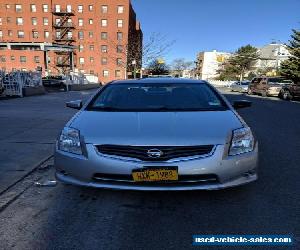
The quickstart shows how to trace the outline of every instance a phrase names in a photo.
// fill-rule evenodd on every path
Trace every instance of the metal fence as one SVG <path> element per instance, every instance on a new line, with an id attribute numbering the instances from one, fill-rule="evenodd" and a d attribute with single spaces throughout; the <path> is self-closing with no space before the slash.
<path id="1" fill-rule="evenodd" d="M 23 97 L 23 91 L 25 88 L 42 86 L 42 73 L 38 71 L 13 71 L 9 72 L 2 70 L 0 70 L 0 86 L 4 91 L 3 95 L 10 96 L 18 96 Z"/>

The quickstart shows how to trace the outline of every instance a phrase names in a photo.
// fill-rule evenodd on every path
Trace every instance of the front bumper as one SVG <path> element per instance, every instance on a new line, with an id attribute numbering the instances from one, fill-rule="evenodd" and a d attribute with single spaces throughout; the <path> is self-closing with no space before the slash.
<path id="1" fill-rule="evenodd" d="M 255 151 L 236 156 L 224 156 L 224 145 L 218 145 L 212 155 L 206 157 L 190 159 L 182 159 L 172 160 L 165 162 L 145 162 L 129 159 L 122 159 L 105 155 L 99 154 L 93 145 L 89 144 L 87 146 L 88 157 L 79 156 L 56 150 L 54 163 L 56 168 L 56 175 L 57 179 L 65 183 L 88 187 L 103 188 L 125 190 L 143 190 L 147 191 L 163 190 L 167 191 L 176 190 L 214 190 L 237 186 L 249 183 L 254 181 L 258 178 L 256 172 L 258 157 L 258 146 L 256 143 Z M 99 173 L 108 175 L 131 176 L 133 170 L 151 166 L 157 166 L 162 167 L 173 166 L 177 166 L 179 176 L 188 176 L 217 175 L 217 181 L 212 182 L 208 182 L 201 180 L 171 182 L 169 183 L 139 183 L 127 180 L 114 179 L 98 180 L 93 177 Z"/>

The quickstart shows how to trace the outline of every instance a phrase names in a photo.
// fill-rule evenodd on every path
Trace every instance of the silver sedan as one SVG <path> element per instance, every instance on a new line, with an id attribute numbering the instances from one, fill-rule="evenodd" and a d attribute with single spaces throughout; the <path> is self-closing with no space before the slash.
<path id="1" fill-rule="evenodd" d="M 80 100 L 67 103 L 68 107 L 81 110 L 66 124 L 56 143 L 55 159 L 56 175 L 57 179 L 65 183 L 83 186 L 105 188 L 129 190 L 181 190 L 220 189 L 250 183 L 257 179 L 258 144 L 250 129 L 240 116 L 236 113 L 235 109 L 252 106 L 250 102 L 242 100 L 235 102 L 231 105 L 220 93 L 205 81 L 178 79 L 151 79 L 119 81 L 108 84 L 98 91 L 84 106 Z"/>
<path id="2" fill-rule="evenodd" d="M 235 82 L 230 86 L 230 90 L 233 92 L 237 92 L 246 93 L 248 92 L 248 88 L 249 88 L 250 81 L 243 81 L 241 82 Z"/>

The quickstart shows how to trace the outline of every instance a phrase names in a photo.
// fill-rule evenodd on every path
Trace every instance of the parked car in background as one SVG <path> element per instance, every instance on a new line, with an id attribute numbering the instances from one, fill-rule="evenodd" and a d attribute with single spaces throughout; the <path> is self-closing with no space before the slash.
<path id="1" fill-rule="evenodd" d="M 294 83 L 290 80 L 289 80 L 279 77 L 257 77 L 253 79 L 249 85 L 248 92 L 249 95 L 255 94 L 259 94 L 263 96 L 279 96 L 282 87 Z"/>
<path id="2" fill-rule="evenodd" d="M 280 92 L 280 97 L 285 100 L 291 100 L 295 98 L 296 97 L 300 97 L 300 82 L 295 83 L 297 84 L 290 84 L 283 86 Z"/>
<path id="3" fill-rule="evenodd" d="M 2 95 L 4 91 L 4 87 L 2 86 L 0 86 L 0 95 Z"/>
<path id="4" fill-rule="evenodd" d="M 241 81 L 243 82 L 238 81 L 236 82 L 235 82 L 230 86 L 230 90 L 233 92 L 237 92 L 246 93 L 248 92 L 248 87 L 250 83 L 250 81 Z"/>
<path id="5" fill-rule="evenodd" d="M 42 82 L 44 87 L 55 88 L 62 89 L 66 89 L 66 83 L 67 81 L 65 77 L 63 76 L 46 76 L 48 77 L 43 77 Z"/>

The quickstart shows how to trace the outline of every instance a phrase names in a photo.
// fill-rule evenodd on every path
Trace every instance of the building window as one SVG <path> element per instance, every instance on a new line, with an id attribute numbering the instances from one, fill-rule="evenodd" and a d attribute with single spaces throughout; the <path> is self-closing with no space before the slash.
<path id="1" fill-rule="evenodd" d="M 93 32 L 91 31 L 89 31 L 89 38 L 93 38 Z"/>
<path id="2" fill-rule="evenodd" d="M 6 62 L 6 57 L 3 55 L 1 55 L 0 58 L 0 62 Z"/>
<path id="3" fill-rule="evenodd" d="M 103 14 L 108 13 L 108 6 L 106 5 L 102 5 L 101 10 L 102 8 L 102 12 Z"/>
<path id="4" fill-rule="evenodd" d="M 24 31 L 18 31 L 18 38 L 24 38 L 25 36 L 25 35 Z"/>
<path id="5" fill-rule="evenodd" d="M 94 45 L 90 45 L 90 47 L 89 45 L 90 51 L 94 51 Z"/>
<path id="6" fill-rule="evenodd" d="M 67 21 L 68 27 L 72 27 L 73 25 L 72 19 L 70 18 L 69 17 Z"/>
<path id="7" fill-rule="evenodd" d="M 50 34 L 49 31 L 44 31 L 44 38 L 49 38 Z"/>
<path id="8" fill-rule="evenodd" d="M 89 5 L 89 10 L 90 12 L 93 11 L 93 5 Z"/>
<path id="9" fill-rule="evenodd" d="M 119 70 L 115 70 L 115 77 L 120 78 L 121 76 L 121 71 Z"/>
<path id="10" fill-rule="evenodd" d="M 10 57 L 11 61 L 15 61 L 15 56 L 13 55 Z"/>
<path id="11" fill-rule="evenodd" d="M 122 58 L 117 58 L 116 61 L 117 66 L 122 66 Z"/>
<path id="12" fill-rule="evenodd" d="M 11 17 L 7 17 L 7 22 L 8 24 L 12 23 L 12 18 Z"/>
<path id="13" fill-rule="evenodd" d="M 85 60 L 83 59 L 85 58 L 81 57 L 79 59 L 79 64 L 83 65 Z"/>
<path id="14" fill-rule="evenodd" d="M 32 37 L 34 38 L 38 38 L 39 34 L 38 35 L 38 31 L 32 31 Z"/>
<path id="15" fill-rule="evenodd" d="M 56 38 L 59 39 L 61 38 L 61 32 L 60 31 L 56 31 Z"/>
<path id="16" fill-rule="evenodd" d="M 11 37 L 13 36 L 13 31 L 12 30 L 8 30 L 8 36 Z"/>
<path id="17" fill-rule="evenodd" d="M 90 57 L 90 62 L 93 63 L 94 63 L 94 57 Z"/>
<path id="18" fill-rule="evenodd" d="M 20 56 L 20 62 L 22 63 L 26 63 L 27 59 L 26 56 Z"/>
<path id="19" fill-rule="evenodd" d="M 84 39 L 84 32 L 83 31 L 79 31 L 78 33 L 78 37 L 80 40 Z"/>
<path id="20" fill-rule="evenodd" d="M 23 18 L 22 17 L 18 17 L 17 20 L 17 25 L 23 25 Z"/>
<path id="21" fill-rule="evenodd" d="M 123 39 L 123 33 L 121 32 L 117 32 L 117 39 L 118 41 L 122 41 Z"/>
<path id="22" fill-rule="evenodd" d="M 40 57 L 38 56 L 34 56 L 34 62 L 36 63 L 40 63 Z"/>
<path id="23" fill-rule="evenodd" d="M 47 4 L 43 4 L 42 8 L 43 6 L 43 12 L 46 13 L 48 12 L 48 5 Z"/>
<path id="24" fill-rule="evenodd" d="M 32 25 L 35 26 L 37 25 L 37 18 L 35 17 L 33 17 L 31 21 L 32 21 Z"/>
<path id="25" fill-rule="evenodd" d="M 72 13 L 72 6 L 71 5 L 67 5 L 67 13 Z"/>
<path id="26" fill-rule="evenodd" d="M 101 48 L 101 52 L 104 53 L 108 53 L 108 49 L 107 45 L 102 45 Z"/>
<path id="27" fill-rule="evenodd" d="M 6 4 L 6 9 L 10 9 L 11 5 L 10 7 L 10 4 Z"/>
<path id="28" fill-rule="evenodd" d="M 46 17 L 44 17 L 43 20 L 43 25 L 48 26 L 49 24 L 49 19 Z"/>
<path id="29" fill-rule="evenodd" d="M 123 20 L 122 19 L 118 19 L 117 22 L 117 26 L 118 28 L 122 28 L 123 26 Z"/>
<path id="30" fill-rule="evenodd" d="M 106 32 L 101 32 L 101 39 L 103 40 L 107 40 L 108 38 L 108 33 Z"/>
<path id="31" fill-rule="evenodd" d="M 89 19 L 89 24 L 92 25 L 93 23 L 93 19 Z"/>
<path id="32" fill-rule="evenodd" d="M 83 26 L 83 19 L 79 18 L 81 19 L 78 19 L 78 26 Z"/>
<path id="33" fill-rule="evenodd" d="M 62 65 L 63 63 L 63 58 L 64 57 L 60 56 L 58 57 L 57 58 L 57 64 Z"/>
<path id="34" fill-rule="evenodd" d="M 109 71 L 107 70 L 103 70 L 103 77 L 108 77 L 109 75 Z"/>
<path id="35" fill-rule="evenodd" d="M 15 8 L 16 12 L 22 12 L 22 5 L 20 4 L 16 4 Z"/>
<path id="36" fill-rule="evenodd" d="M 31 4 L 30 6 L 31 12 L 36 12 L 37 11 L 36 6 L 35 4 Z"/>
<path id="37" fill-rule="evenodd" d="M 120 14 L 124 13 L 124 6 L 118 6 L 117 11 L 118 14 Z"/>
<path id="38" fill-rule="evenodd" d="M 0 30 L 0 38 L 3 38 L 3 32 L 4 31 Z"/>
<path id="39" fill-rule="evenodd" d="M 123 46 L 122 45 L 118 45 L 117 48 L 117 53 L 123 53 Z"/>
<path id="40" fill-rule="evenodd" d="M 0 16 L 0 25 L 2 25 L 2 18 Z"/>
<path id="41" fill-rule="evenodd" d="M 67 33 L 67 37 L 68 39 L 72 39 L 73 37 L 73 32 L 72 31 L 68 31 Z"/>
<path id="42" fill-rule="evenodd" d="M 82 52 L 84 48 L 84 46 L 83 45 L 79 45 L 79 52 Z"/>
<path id="43" fill-rule="evenodd" d="M 55 24 L 58 25 L 60 24 L 60 19 L 58 18 L 55 19 Z"/>
<path id="44" fill-rule="evenodd" d="M 103 65 L 107 65 L 108 61 L 107 57 L 102 57 L 101 60 L 101 64 Z"/>
<path id="45" fill-rule="evenodd" d="M 55 5 L 55 11 L 56 13 L 60 13 L 61 11 L 61 6 L 59 5 Z"/>
<path id="46" fill-rule="evenodd" d="M 83 5 L 78 5 L 78 11 L 79 13 L 83 13 Z"/>
<path id="47" fill-rule="evenodd" d="M 107 19 L 102 19 L 101 22 L 101 26 L 103 27 L 107 27 L 108 23 Z"/>

